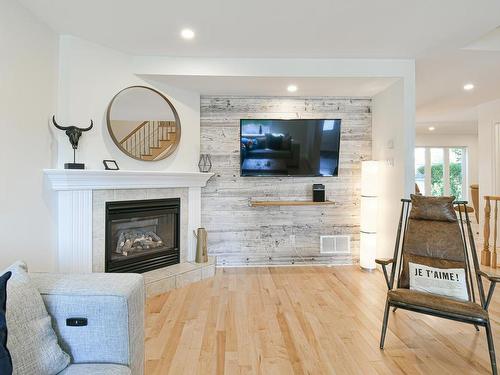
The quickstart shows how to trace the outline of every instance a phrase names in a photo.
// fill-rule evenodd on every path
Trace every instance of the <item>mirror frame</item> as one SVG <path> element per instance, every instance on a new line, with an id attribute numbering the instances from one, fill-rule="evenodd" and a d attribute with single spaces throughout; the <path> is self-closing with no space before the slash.
<path id="1" fill-rule="evenodd" d="M 106 115 L 107 127 L 108 133 L 111 137 L 114 143 L 125 155 L 130 157 L 136 160 L 147 162 L 154 162 L 158 161 L 163 160 L 171 155 L 177 148 L 180 142 L 181 136 L 181 126 L 180 119 L 177 112 L 175 108 L 168 98 L 163 94 L 157 90 L 147 86 L 138 85 L 134 85 L 125 88 L 116 93 L 111 100 L 108 105 Z M 160 159 L 149 160 L 145 160 L 134 156 L 127 152 L 121 145 L 119 141 L 115 136 L 112 131 L 111 124 L 111 118 L 110 118 L 112 106 L 116 98 L 122 93 L 127 90 L 134 88 L 140 88 L 149 90 L 155 93 L 165 100 L 173 112 L 176 124 L 176 128 L 178 129 L 178 136 L 176 139 L 176 141 L 169 151 Z"/>

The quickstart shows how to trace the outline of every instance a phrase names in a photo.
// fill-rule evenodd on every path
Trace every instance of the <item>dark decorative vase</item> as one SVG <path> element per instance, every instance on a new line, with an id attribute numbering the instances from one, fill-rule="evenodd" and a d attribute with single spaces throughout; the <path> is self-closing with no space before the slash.
<path id="1" fill-rule="evenodd" d="M 200 157 L 198 165 L 200 172 L 207 173 L 211 171 L 212 165 L 211 159 L 209 154 L 200 154 Z"/>

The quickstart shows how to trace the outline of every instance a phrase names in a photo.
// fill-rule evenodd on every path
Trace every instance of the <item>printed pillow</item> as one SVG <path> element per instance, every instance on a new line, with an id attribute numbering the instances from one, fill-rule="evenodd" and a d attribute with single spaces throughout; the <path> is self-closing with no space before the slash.
<path id="1" fill-rule="evenodd" d="M 10 354 L 7 348 L 7 336 L 6 313 L 7 286 L 7 282 L 11 276 L 11 272 L 7 272 L 0 277 L 0 374 L 11 375 L 12 373 L 12 362 Z"/>
<path id="2" fill-rule="evenodd" d="M 257 139 L 255 138 L 245 138 L 245 137 L 241 139 L 241 143 L 249 150 L 251 150 L 255 149 L 259 147 L 259 143 Z"/>
<path id="3" fill-rule="evenodd" d="M 417 195 L 411 194 L 411 200 L 412 206 L 410 214 L 410 219 L 425 220 L 452 222 L 458 221 L 454 210 L 453 203 L 456 197 L 450 196 L 451 197 L 444 196 L 436 197 Z"/>
<path id="4" fill-rule="evenodd" d="M 249 150 L 253 150 L 259 148 L 259 143 L 257 139 L 255 138 L 249 139 L 247 146 Z"/>
<path id="5" fill-rule="evenodd" d="M 438 268 L 416 263 L 409 262 L 410 282 L 410 290 L 436 294 L 467 301 L 468 297 L 467 285 L 465 269 L 463 268 Z"/>
<path id="6" fill-rule="evenodd" d="M 7 293 L 6 318 L 9 331 L 8 333 L 7 346 L 12 358 L 13 374 L 18 375 L 53 375 L 57 374 L 66 368 L 70 361 L 69 355 L 62 350 L 57 341 L 57 337 L 51 325 L 51 318 L 48 314 L 42 298 L 39 292 L 32 284 L 25 263 L 17 262 L 7 270 L 12 272 L 12 276 L 7 285 Z"/>

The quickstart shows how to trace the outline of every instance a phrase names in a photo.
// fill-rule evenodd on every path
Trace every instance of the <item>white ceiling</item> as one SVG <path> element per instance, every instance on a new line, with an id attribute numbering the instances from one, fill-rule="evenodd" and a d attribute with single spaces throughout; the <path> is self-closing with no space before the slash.
<path id="1" fill-rule="evenodd" d="M 379 0 L 375 1 L 361 0 L 256 0 L 248 1 L 226 0 L 141 0 L 18 0 L 58 32 L 70 34 L 135 55 L 151 55 L 221 57 L 237 57 L 364 58 L 415 58 L 417 69 L 417 122 L 475 121 L 477 117 L 474 107 L 479 103 L 500 97 L 500 48 L 495 30 L 500 24 L 500 0 Z M 179 37 L 180 30 L 188 26 L 196 31 L 195 40 L 185 41 Z M 474 92 L 463 92 L 463 84 L 470 81 L 476 85 Z M 248 83 L 248 90 L 255 91 L 254 83 Z M 321 87 L 319 91 L 328 92 L 328 87 Z M 305 81 L 299 84 L 309 90 Z"/>
<path id="2" fill-rule="evenodd" d="M 477 122 L 473 121 L 458 121 L 454 122 L 427 122 L 417 123 L 416 128 L 416 134 L 442 134 L 465 135 L 477 135 L 478 128 L 477 126 Z M 429 127 L 433 126 L 434 130 L 430 132 Z"/>
<path id="3" fill-rule="evenodd" d="M 457 48 L 444 50 L 417 60 L 416 76 L 417 80 L 417 118 L 418 122 L 435 121 L 462 121 L 477 120 L 476 106 L 482 103 L 496 99 L 500 97 L 500 52 L 489 51 L 466 50 Z M 470 91 L 463 90 L 464 83 L 472 82 L 475 86 L 474 90 Z"/>
<path id="4" fill-rule="evenodd" d="M 500 27 L 497 28 L 488 33 L 487 33 L 477 40 L 470 44 L 463 49 L 473 50 L 486 51 L 500 51 Z"/>
<path id="5" fill-rule="evenodd" d="M 236 95 L 267 96 L 346 96 L 371 97 L 384 90 L 395 82 L 398 78 L 351 78 L 329 77 L 231 77 L 209 76 L 178 76 L 156 75 L 142 75 L 143 78 L 150 81 L 161 82 L 184 89 L 199 92 L 203 95 Z M 298 89 L 296 93 L 288 93 L 287 86 L 291 84 L 297 85 Z"/>
<path id="6" fill-rule="evenodd" d="M 201 56 L 210 57 L 338 57 L 412 58 L 438 46 L 468 39 L 472 40 L 499 25 L 500 2 L 495 0 L 418 0 L 379 0 L 375 1 L 359 0 L 256 0 L 248 1 L 226 0 L 185 0 L 181 1 L 163 0 L 19 0 L 59 32 L 70 34 L 136 55 Z M 187 42 L 179 37 L 180 29 L 190 27 L 196 31 L 196 39 Z"/>

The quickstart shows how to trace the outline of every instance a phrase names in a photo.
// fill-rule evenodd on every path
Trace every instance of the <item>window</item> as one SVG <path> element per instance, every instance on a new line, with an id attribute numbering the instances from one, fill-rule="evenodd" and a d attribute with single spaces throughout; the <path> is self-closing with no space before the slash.
<path id="1" fill-rule="evenodd" d="M 467 199 L 466 179 L 466 153 L 467 149 L 464 147 L 417 147 L 415 150 L 415 182 L 420 192 L 424 195 L 440 196 L 445 195 L 452 195 L 459 199 Z"/>
<path id="2" fill-rule="evenodd" d="M 426 195 L 425 182 L 425 148 L 415 148 L 415 182 L 418 187 L 418 190 L 421 194 Z"/>

